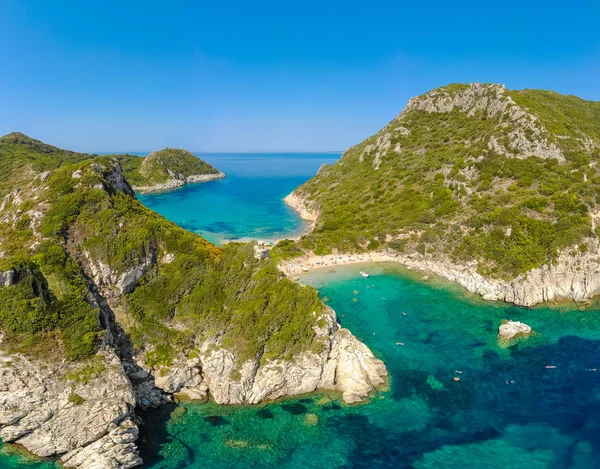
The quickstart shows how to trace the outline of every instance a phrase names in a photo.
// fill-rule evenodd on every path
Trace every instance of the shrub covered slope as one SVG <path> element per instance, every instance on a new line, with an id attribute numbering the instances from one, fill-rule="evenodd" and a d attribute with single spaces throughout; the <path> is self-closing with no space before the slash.
<path id="1" fill-rule="evenodd" d="M 13 167 L 11 162 L 24 161 L 30 166 L 26 177 L 5 186 L 11 190 L 0 209 L 0 330 L 5 336 L 4 344 L 14 350 L 42 356 L 79 360 L 93 355 L 104 341 L 110 340 L 110 323 L 116 320 L 135 346 L 155 350 L 147 357 L 149 362 L 168 363 L 176 351 L 193 348 L 197 340 L 218 337 L 217 343 L 234 351 L 239 360 L 257 356 L 287 358 L 296 352 L 316 347 L 314 328 L 324 307 L 313 289 L 301 287 L 284 277 L 271 261 L 254 259 L 251 245 L 233 245 L 221 250 L 199 236 L 184 230 L 143 206 L 136 198 L 116 159 L 75 154 L 44 145 L 36 141 L 23 143 L 21 136 L 1 138 L 0 166 Z"/>
<path id="2" fill-rule="evenodd" d="M 377 134 L 346 151 L 340 161 L 328 167 L 295 191 L 308 207 L 320 213 L 315 229 L 301 241 L 301 246 L 324 254 L 335 248 L 348 251 L 388 248 L 405 253 L 416 252 L 433 257 L 448 256 L 457 262 L 476 260 L 481 274 L 509 278 L 553 261 L 561 251 L 585 252 L 590 238 L 597 238 L 596 219 L 600 207 L 600 103 L 552 92 L 531 90 L 511 91 L 500 85 L 448 85 L 412 99 L 402 113 Z"/>
<path id="3" fill-rule="evenodd" d="M 219 171 L 187 150 L 166 148 L 162 150 L 150 153 L 147 157 L 139 157 L 131 155 L 114 155 L 121 163 L 126 178 L 134 187 L 149 186 L 165 183 L 174 176 L 181 178 L 185 178 L 190 176 L 219 174 Z"/>

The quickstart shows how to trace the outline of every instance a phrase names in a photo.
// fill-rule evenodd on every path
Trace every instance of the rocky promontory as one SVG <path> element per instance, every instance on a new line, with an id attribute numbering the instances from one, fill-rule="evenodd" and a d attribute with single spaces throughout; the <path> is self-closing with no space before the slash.
<path id="1" fill-rule="evenodd" d="M 360 402 L 387 379 L 386 366 L 362 343 L 337 323 L 335 313 L 320 301 L 315 290 L 299 286 L 282 275 L 271 258 L 256 258 L 252 244 L 235 243 L 219 248 L 157 215 L 139 203 L 118 158 L 75 155 L 72 163 L 70 153 L 24 137 L 0 139 L 0 153 L 11 155 L 16 174 L 31 174 L 23 180 L 0 175 L 2 206 L 0 210 L 0 365 L 0 437 L 3 442 L 20 444 L 35 455 L 60 459 L 64 466 L 85 469 L 128 468 L 142 463 L 135 446 L 138 422 L 133 409 L 154 407 L 179 399 L 212 399 L 221 404 L 250 404 L 321 390 L 337 391 L 346 403 Z M 48 153 L 61 156 L 62 161 L 47 170 Z"/>
<path id="2" fill-rule="evenodd" d="M 324 168 L 284 199 L 310 224 L 311 230 L 298 243 L 308 253 L 376 253 L 411 267 L 434 273 L 456 282 L 487 300 L 503 301 L 528 306 L 548 301 L 568 300 L 581 301 L 600 294 L 599 222 L 600 206 L 595 187 L 600 183 L 598 165 L 600 154 L 600 103 L 542 90 L 509 90 L 504 85 L 474 83 L 447 85 L 411 99 L 401 113 L 379 132 L 347 150 L 338 162 Z"/>
<path id="3" fill-rule="evenodd" d="M 362 343 L 353 336 L 350 331 L 339 326 L 334 311 L 329 308 L 325 314 L 326 326 L 315 328 L 318 340 L 323 341 L 320 352 L 307 351 L 296 354 L 289 360 L 278 359 L 265 361 L 259 356 L 241 363 L 232 351 L 219 346 L 218 341 L 211 340 L 198 344 L 199 357 L 186 360 L 179 359 L 173 365 L 150 370 L 142 360 L 139 364 L 153 374 L 155 386 L 165 392 L 184 399 L 205 399 L 209 396 L 219 404 L 254 404 L 283 397 L 310 393 L 319 390 L 339 391 L 345 403 L 361 402 L 373 391 L 385 383 L 387 372 L 385 365 Z M 149 403 L 149 398 L 142 396 Z"/>
<path id="4" fill-rule="evenodd" d="M 136 192 L 147 193 L 174 190 L 186 184 L 205 182 L 224 178 L 225 174 L 219 171 L 187 150 L 167 148 L 162 150 L 153 152 L 145 157 L 130 155 L 114 155 L 121 163 L 125 176 Z"/>
<path id="5" fill-rule="evenodd" d="M 177 189 L 185 184 L 205 182 L 224 178 L 225 174 L 221 172 L 210 174 L 204 174 L 185 176 L 178 173 L 173 173 L 172 171 L 168 171 L 170 179 L 164 182 L 146 186 L 131 186 L 137 192 L 144 193 L 167 191 Z"/>

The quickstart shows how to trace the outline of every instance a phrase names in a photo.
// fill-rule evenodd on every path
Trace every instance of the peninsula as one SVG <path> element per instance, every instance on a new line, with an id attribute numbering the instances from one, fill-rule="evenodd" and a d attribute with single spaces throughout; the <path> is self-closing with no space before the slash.
<path id="1" fill-rule="evenodd" d="M 449 85 L 411 99 L 404 110 L 378 133 L 346 151 L 337 163 L 321 169 L 317 175 L 297 189 L 284 200 L 312 225 L 312 230 L 292 247 L 288 244 L 280 248 L 280 257 L 337 253 L 350 254 L 373 253 L 450 279 L 488 300 L 500 300 L 527 306 L 554 300 L 584 300 L 600 293 L 599 223 L 600 219 L 600 103 L 548 91 L 530 90 L 512 91 L 501 85 L 472 83 Z"/>
<path id="2" fill-rule="evenodd" d="M 334 312 L 320 301 L 315 290 L 289 281 L 270 259 L 256 258 L 252 244 L 230 244 L 222 249 L 164 219 L 139 203 L 128 180 L 117 157 L 100 157 L 66 151 L 17 133 L 0 137 L 0 437 L 4 443 L 17 443 L 38 456 L 59 458 L 65 467 L 88 468 L 129 468 L 142 463 L 135 445 L 139 425 L 133 414 L 135 407 L 148 408 L 179 399 L 211 399 L 220 404 L 248 404 L 321 390 L 337 391 L 348 404 L 361 401 L 386 379 L 386 366 L 346 329 L 339 326 Z M 167 174 L 182 172 L 166 165 Z"/>
<path id="3" fill-rule="evenodd" d="M 132 155 L 113 155 L 121 164 L 124 175 L 131 185 L 135 192 L 146 193 L 173 190 L 187 183 L 205 182 L 225 177 L 225 175 L 187 150 L 167 148 L 151 153 L 145 157 L 140 157 Z"/>

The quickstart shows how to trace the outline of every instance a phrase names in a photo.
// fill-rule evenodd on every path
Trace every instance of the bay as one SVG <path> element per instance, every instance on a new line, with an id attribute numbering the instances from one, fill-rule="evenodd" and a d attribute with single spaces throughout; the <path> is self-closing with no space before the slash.
<path id="1" fill-rule="evenodd" d="M 140 447 L 149 468 L 205 467 L 228 469 L 243 467 L 270 468 L 455 468 L 600 468 L 600 374 L 594 370 L 600 369 L 600 313 L 596 305 L 580 311 L 571 304 L 560 307 L 521 308 L 505 304 L 486 303 L 455 286 L 435 279 L 424 281 L 419 276 L 392 264 L 344 266 L 310 273 L 301 280 L 318 288 L 321 296 L 336 310 L 340 321 L 366 343 L 385 362 L 390 373 L 389 389 L 376 393 L 368 405 L 343 406 L 334 395 L 311 395 L 255 407 L 188 404 L 142 415 L 147 424 L 141 429 Z M 507 346 L 497 340 L 497 328 L 506 319 L 521 320 L 532 326 L 536 334 Z M 359 275 L 359 269 L 368 269 L 372 276 L 365 279 Z"/>
<path id="2" fill-rule="evenodd" d="M 313 153 L 271 154 L 245 153 L 241 154 L 198 154 L 198 156 L 226 174 L 224 179 L 196 184 L 189 184 L 173 191 L 142 195 L 138 195 L 140 201 L 148 207 L 188 230 L 198 234 L 217 244 L 230 240 L 261 239 L 268 240 L 299 236 L 306 227 L 294 211 L 283 203 L 283 198 L 308 179 L 316 174 L 321 165 L 334 163 L 341 155 L 334 153 Z"/>

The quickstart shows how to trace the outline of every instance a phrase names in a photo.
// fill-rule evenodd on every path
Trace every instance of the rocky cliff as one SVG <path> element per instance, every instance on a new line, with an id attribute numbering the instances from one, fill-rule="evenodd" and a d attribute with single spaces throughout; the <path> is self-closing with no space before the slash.
<path id="1" fill-rule="evenodd" d="M 326 323 L 325 327 L 315 327 L 317 338 L 323 343 L 319 352 L 308 351 L 296 354 L 288 360 L 279 359 L 264 361 L 260 355 L 241 363 L 232 351 L 220 346 L 219 341 L 212 340 L 197 344 L 200 351 L 199 357 L 186 360 L 177 360 L 173 365 L 147 371 L 154 376 L 155 386 L 165 392 L 183 399 L 207 399 L 210 395 L 218 404 L 254 404 L 283 397 L 309 393 L 319 390 L 340 391 L 345 403 L 355 403 L 363 400 L 386 380 L 387 372 L 384 363 L 375 357 L 372 352 L 346 329 L 340 328 L 333 310 L 328 309 L 325 315 Z M 142 359 L 141 366 L 147 368 Z"/>
<path id="2" fill-rule="evenodd" d="M 600 104 L 552 92 L 531 90 L 513 91 L 501 86 L 474 83 L 470 85 L 449 85 L 411 99 L 403 111 L 378 133 L 346 151 L 338 162 L 325 168 L 284 200 L 314 227 L 299 243 L 306 250 L 322 254 L 335 250 L 341 252 L 378 251 L 408 265 L 439 274 L 490 300 L 500 300 L 528 306 L 542 302 L 564 299 L 580 301 L 600 293 L 597 216 L 600 210 L 600 171 Z"/>
<path id="3" fill-rule="evenodd" d="M 213 399 L 220 404 L 247 404 L 325 389 L 340 392 L 345 403 L 359 402 L 384 382 L 387 373 L 384 364 L 347 330 L 339 327 L 334 312 L 321 303 L 313 289 L 298 286 L 281 275 L 270 259 L 256 259 L 251 245 L 232 245 L 222 250 L 154 214 L 138 202 L 116 159 L 104 157 L 39 172 L 10 192 L 0 212 L 0 332 L 0 439 L 20 444 L 36 455 L 58 457 L 65 466 L 81 468 L 126 468 L 142 464 L 135 446 L 137 423 L 132 410 L 160 405 L 173 399 Z"/>
<path id="4" fill-rule="evenodd" d="M 34 454 L 45 457 L 60 456 L 61 461 L 66 467 L 87 468 L 129 468 L 141 464 L 135 444 L 138 431 L 132 420 L 132 412 L 135 406 L 135 399 L 132 387 L 124 372 L 119 360 L 112 350 L 107 349 L 96 356 L 89 364 L 50 363 L 42 358 L 33 360 L 21 354 L 10 354 L 0 351 L 0 438 L 6 443 L 18 443 Z"/>

